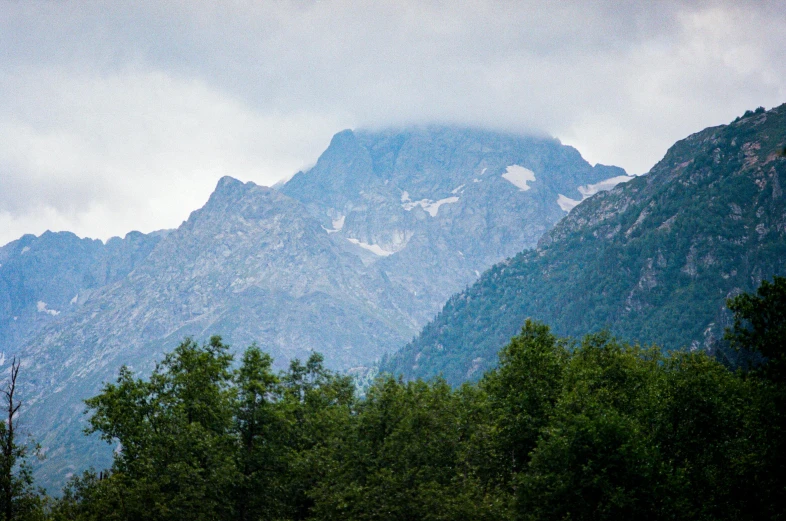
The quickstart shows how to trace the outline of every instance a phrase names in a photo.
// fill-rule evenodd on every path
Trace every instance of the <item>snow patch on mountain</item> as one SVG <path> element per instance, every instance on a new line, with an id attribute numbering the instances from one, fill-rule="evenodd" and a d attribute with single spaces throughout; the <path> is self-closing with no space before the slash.
<path id="1" fill-rule="evenodd" d="M 558 194 L 557 204 L 559 205 L 562 210 L 566 212 L 570 212 L 573 208 L 581 202 L 577 200 L 569 198 L 562 194 Z"/>
<path id="2" fill-rule="evenodd" d="M 590 184 L 578 187 L 578 191 L 582 194 L 582 200 L 587 198 L 601 191 L 609 190 L 619 184 L 625 182 L 629 181 L 636 176 L 630 176 L 624 175 L 607 179 L 595 184 Z"/>
<path id="3" fill-rule="evenodd" d="M 329 234 L 335 233 L 342 230 L 344 226 L 346 216 L 341 215 L 337 218 L 332 220 L 332 229 L 328 229 L 323 226 L 323 229 Z"/>
<path id="4" fill-rule="evenodd" d="M 528 169 L 518 165 L 511 165 L 507 167 L 506 172 L 502 174 L 502 177 L 511 183 L 522 191 L 528 191 L 531 187 L 526 183 L 533 182 L 536 180 L 534 172 Z"/>
<path id="5" fill-rule="evenodd" d="M 370 244 L 362 242 L 357 239 L 351 238 L 346 238 L 349 242 L 369 251 L 379 256 L 387 256 L 391 255 L 396 252 L 386 250 L 375 244 Z"/>
<path id="6" fill-rule="evenodd" d="M 45 313 L 50 315 L 52 316 L 56 316 L 60 314 L 60 312 L 56 310 L 47 308 L 47 303 L 42 301 L 38 301 L 37 304 L 37 311 L 41 313 Z"/>
<path id="7" fill-rule="evenodd" d="M 332 222 L 333 227 L 336 231 L 340 231 L 343 228 L 345 221 L 346 216 L 341 215 L 338 219 L 333 219 Z"/>
<path id="8" fill-rule="evenodd" d="M 584 200 L 599 192 L 609 190 L 621 183 L 628 182 L 636 176 L 623 175 L 607 179 L 594 184 L 580 186 L 576 189 L 582 194 L 581 200 L 572 199 L 562 194 L 558 194 L 557 203 L 564 212 L 569 212 L 577 205 Z"/>
<path id="9" fill-rule="evenodd" d="M 437 216 L 440 206 L 447 204 L 451 204 L 459 201 L 459 197 L 454 196 L 434 201 L 428 199 L 424 199 L 417 201 L 410 201 L 407 192 L 403 192 L 402 197 L 402 206 L 405 210 L 410 211 L 417 206 L 421 207 L 433 217 Z M 404 194 L 407 194 L 407 202 L 403 202 Z"/>

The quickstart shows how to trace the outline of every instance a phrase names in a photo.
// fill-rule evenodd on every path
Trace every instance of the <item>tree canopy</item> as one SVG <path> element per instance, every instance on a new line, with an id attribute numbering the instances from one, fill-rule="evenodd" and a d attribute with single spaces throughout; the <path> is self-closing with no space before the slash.
<path id="1" fill-rule="evenodd" d="M 254 344 L 236 361 L 218 336 L 203 345 L 188 339 L 167 355 L 146 380 L 124 368 L 98 395 L 88 400 L 89 428 L 116 448 L 113 467 L 102 472 L 88 471 L 72 478 L 61 497 L 40 513 L 54 520 L 235 520 L 437 520 L 694 519 L 699 520 L 784 519 L 779 500 L 784 491 L 784 408 L 786 391 L 782 377 L 784 278 L 762 284 L 756 295 L 741 295 L 728 301 L 736 319 L 727 336 L 737 348 L 761 353 L 764 365 L 748 370 L 732 370 L 704 352 L 674 351 L 628 344 L 602 332 L 576 340 L 556 337 L 546 325 L 530 320 L 500 353 L 499 364 L 476 383 L 453 388 L 442 379 L 408 382 L 383 374 L 359 397 L 351 379 L 327 370 L 320 355 L 293 361 L 286 371 L 274 372 L 271 358 Z"/>

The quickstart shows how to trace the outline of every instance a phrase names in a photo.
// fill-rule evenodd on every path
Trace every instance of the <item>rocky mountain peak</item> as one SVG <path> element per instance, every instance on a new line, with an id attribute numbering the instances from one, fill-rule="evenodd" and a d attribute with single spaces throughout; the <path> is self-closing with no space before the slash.
<path id="1" fill-rule="evenodd" d="M 356 198 L 361 191 L 376 183 L 371 157 L 368 151 L 359 141 L 352 130 L 344 130 L 333 137 L 329 146 L 320 157 L 314 167 L 306 172 L 299 172 L 281 188 L 281 192 L 293 197 L 304 203 L 327 203 L 334 206 L 341 205 Z"/>
<path id="2" fill-rule="evenodd" d="M 210 196 L 205 206 L 212 208 L 226 208 L 226 203 L 237 200 L 243 196 L 243 194 L 254 187 L 259 186 L 251 182 L 243 183 L 243 182 L 230 176 L 223 176 L 218 182 L 215 189 Z"/>

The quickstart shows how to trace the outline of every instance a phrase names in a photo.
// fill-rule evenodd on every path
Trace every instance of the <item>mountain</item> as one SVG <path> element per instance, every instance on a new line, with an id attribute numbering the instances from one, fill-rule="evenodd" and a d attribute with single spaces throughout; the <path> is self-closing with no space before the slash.
<path id="1" fill-rule="evenodd" d="M 412 378 L 443 374 L 452 384 L 470 379 L 496 364 L 498 350 L 518 332 L 527 317 L 547 322 L 557 334 L 576 336 L 606 328 L 619 337 L 648 344 L 654 343 L 666 349 L 713 347 L 730 321 L 724 302 L 730 296 L 755 290 L 763 279 L 786 274 L 786 200 L 783 194 L 786 172 L 786 104 L 768 111 L 760 108 L 726 125 L 706 129 L 676 143 L 648 174 L 594 196 L 578 205 L 533 248 L 492 267 L 472 286 L 451 297 L 437 317 L 411 343 L 382 363 L 382 370 Z"/>
<path id="2" fill-rule="evenodd" d="M 375 262 L 392 284 L 408 292 L 402 304 L 420 327 L 433 317 L 452 293 L 473 282 L 483 269 L 532 245 L 566 213 L 565 208 L 604 181 L 614 183 L 630 179 L 621 168 L 598 165 L 591 167 L 576 150 L 551 139 L 531 138 L 467 129 L 434 127 L 374 133 L 345 131 L 336 135 L 327 150 L 310 172 L 296 174 L 280 191 L 305 204 L 309 210 L 335 238 L 353 242 L 369 262 Z"/>
<path id="3" fill-rule="evenodd" d="M 18 346 L 34 338 L 39 330 L 52 322 L 53 317 L 65 317 L 89 299 L 91 294 L 103 286 L 124 278 L 141 261 L 145 259 L 166 232 L 147 234 L 132 232 L 122 239 L 116 237 L 104 243 L 98 240 L 82 239 L 69 232 L 52 233 L 47 232 L 38 237 L 27 235 L 0 248 L 0 344 L 3 348 L 3 355 L 13 351 L 13 346 Z"/>
<path id="4" fill-rule="evenodd" d="M 255 341 L 273 356 L 279 367 L 314 350 L 322 352 L 330 368 L 363 373 L 382 355 L 403 346 L 431 319 L 450 295 L 472 283 L 483 270 L 526 247 L 530 247 L 584 196 L 629 179 L 620 168 L 588 165 L 577 151 L 550 138 L 526 137 L 469 129 L 430 127 L 395 131 L 338 133 L 312 169 L 299 173 L 281 187 L 268 188 L 223 177 L 203 208 L 196 211 L 177 229 L 152 235 L 134 234 L 102 244 L 63 233 L 27 236 L 3 248 L 0 262 L 7 295 L 0 298 L 0 323 L 5 324 L 3 354 L 22 356 L 23 421 L 48 454 L 36 473 L 47 486 L 59 486 L 66 474 L 88 465 L 107 466 L 111 451 L 97 440 L 81 436 L 83 399 L 93 395 L 125 365 L 147 375 L 161 356 L 188 335 L 200 340 L 217 333 L 238 351 Z M 21 323 L 32 325 L 20 335 Z"/>

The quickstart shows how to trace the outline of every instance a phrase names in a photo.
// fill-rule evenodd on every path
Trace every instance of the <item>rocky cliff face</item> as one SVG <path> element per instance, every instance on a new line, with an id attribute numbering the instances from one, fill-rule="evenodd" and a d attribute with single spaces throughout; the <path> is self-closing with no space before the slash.
<path id="1" fill-rule="evenodd" d="M 81 465 L 106 466 L 110 450 L 81 435 L 83 399 L 96 393 L 125 364 L 143 374 L 149 372 L 158 358 L 188 335 L 200 340 L 217 333 L 238 350 L 254 341 L 271 353 L 280 366 L 313 350 L 322 352 L 331 368 L 360 371 L 413 337 L 450 295 L 474 281 L 483 269 L 532 245 L 577 202 L 607 179 L 628 180 L 620 168 L 588 165 L 575 150 L 551 139 L 521 137 L 467 129 L 427 128 L 373 133 L 345 131 L 336 135 L 313 169 L 299 173 L 281 188 L 272 189 L 224 177 L 207 203 L 176 230 L 152 236 L 134 234 L 106 243 L 79 239 L 69 234 L 46 234 L 39 238 L 28 236 L 0 250 L 3 279 L 11 298 L 0 297 L 0 312 L 6 325 L 23 311 L 35 325 L 25 336 L 6 326 L 4 353 L 22 355 L 26 406 L 24 420 L 49 454 L 38 473 L 45 483 L 55 485 Z"/>
<path id="2" fill-rule="evenodd" d="M 706 129 L 675 144 L 649 174 L 582 202 L 540 241 L 537 250 L 527 251 L 492 268 L 473 286 L 451 298 L 437 318 L 426 326 L 419 337 L 382 365 L 384 369 L 411 377 L 427 377 L 442 373 L 454 383 L 471 378 L 497 362 L 497 351 L 518 331 L 528 316 L 549 323 L 558 334 L 578 336 L 605 328 L 627 340 L 654 343 L 666 348 L 709 348 L 721 337 L 729 319 L 724 300 L 741 292 L 755 290 L 763 279 L 786 274 L 786 201 L 782 190 L 786 177 L 786 104 L 768 111 L 749 112 L 731 124 Z"/>

